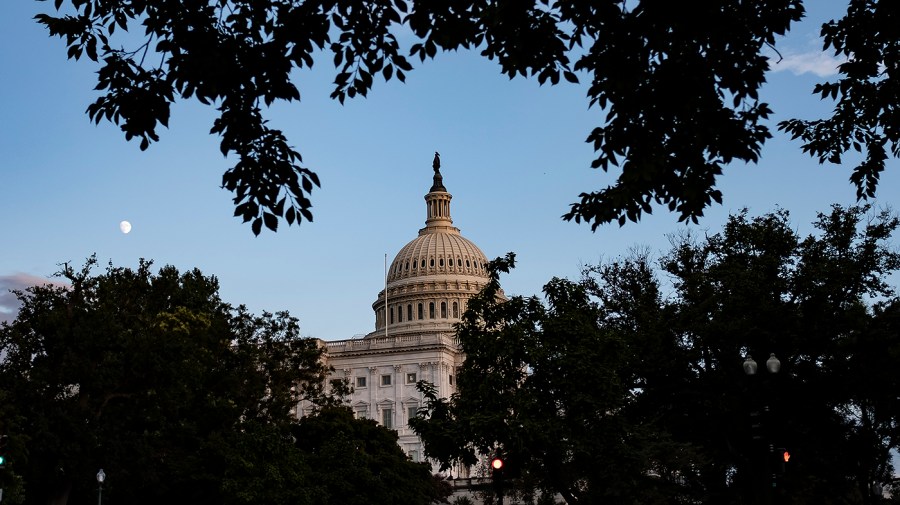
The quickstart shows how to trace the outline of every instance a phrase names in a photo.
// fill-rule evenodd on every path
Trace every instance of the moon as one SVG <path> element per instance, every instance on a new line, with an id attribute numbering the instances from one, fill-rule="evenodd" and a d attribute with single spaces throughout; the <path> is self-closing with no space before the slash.
<path id="1" fill-rule="evenodd" d="M 127 234 L 131 231 L 132 227 L 131 223 L 126 220 L 124 220 L 119 223 L 119 227 L 121 231 L 123 234 Z"/>

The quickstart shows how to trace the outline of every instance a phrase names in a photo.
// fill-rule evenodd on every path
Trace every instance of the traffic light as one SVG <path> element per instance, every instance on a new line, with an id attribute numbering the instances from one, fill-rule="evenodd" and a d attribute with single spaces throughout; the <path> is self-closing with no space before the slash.
<path id="1" fill-rule="evenodd" d="M 490 462 L 492 481 L 499 505 L 503 505 L 504 483 L 504 459 L 499 455 L 495 455 Z"/>
<path id="2" fill-rule="evenodd" d="M 774 450 L 774 459 L 773 463 L 774 467 L 774 473 L 777 475 L 784 475 L 786 468 L 786 463 L 788 463 L 791 457 L 790 452 L 785 448 L 778 448 Z"/>
<path id="3" fill-rule="evenodd" d="M 8 437 L 7 435 L 0 435 L 0 469 L 5 468 L 7 460 L 6 452 L 6 448 Z"/>

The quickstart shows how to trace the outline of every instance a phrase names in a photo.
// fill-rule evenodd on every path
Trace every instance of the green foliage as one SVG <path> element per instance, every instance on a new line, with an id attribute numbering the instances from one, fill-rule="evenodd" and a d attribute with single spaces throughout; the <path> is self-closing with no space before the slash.
<path id="1" fill-rule="evenodd" d="M 699 242 L 683 236 L 661 265 L 674 282 L 675 296 L 667 303 L 673 353 L 647 356 L 656 372 L 647 375 L 646 412 L 665 412 L 664 422 L 675 438 L 702 447 L 710 462 L 690 476 L 702 493 L 737 502 L 737 496 L 758 494 L 767 481 L 766 446 L 787 447 L 794 456 L 778 492 L 820 503 L 853 503 L 861 496 L 871 498 L 871 483 L 890 480 L 888 449 L 896 446 L 892 440 L 871 438 L 870 429 L 883 430 L 891 424 L 896 412 L 870 411 L 867 406 L 876 391 L 860 385 L 858 377 L 894 375 L 888 367 L 853 366 L 854 361 L 873 357 L 857 340 L 866 336 L 883 304 L 896 304 L 886 278 L 900 267 L 900 258 L 887 242 L 899 223 L 889 212 L 873 213 L 868 207 L 834 208 L 815 222 L 818 233 L 802 239 L 793 231 L 787 212 L 782 211 L 751 219 L 746 212 L 732 216 L 722 232 Z M 746 354 L 765 360 L 771 352 L 781 359 L 782 369 L 777 375 L 744 376 L 739 363 Z M 760 411 L 763 425 L 756 434 L 761 440 L 754 442 L 749 414 Z"/>
<path id="2" fill-rule="evenodd" d="M 610 500 L 621 502 L 624 496 L 640 497 L 656 487 L 646 455 L 652 444 L 645 429 L 622 415 L 632 402 L 627 346 L 617 333 L 600 327 L 600 307 L 590 299 L 587 285 L 555 278 L 545 286 L 546 306 L 538 299 L 515 297 L 505 302 L 498 297 L 498 275 L 514 266 L 513 254 L 490 263 L 491 279 L 486 289 L 470 300 L 458 333 L 466 359 L 458 374 L 458 392 L 449 401 L 436 399 L 433 390 L 424 387 L 427 414 L 410 425 L 425 441 L 426 454 L 447 465 L 455 459 L 471 465 L 479 455 L 503 453 L 505 477 L 553 494 L 558 493 L 571 503 Z"/>
<path id="3" fill-rule="evenodd" d="M 220 136 L 222 153 L 238 159 L 223 175 L 222 186 L 232 192 L 236 212 L 257 236 L 264 226 L 274 232 L 282 218 L 289 224 L 312 219 L 310 193 L 321 182 L 281 132 L 268 124 L 263 111 L 274 102 L 300 100 L 294 69 L 312 67 L 316 57 L 331 59 L 337 71 L 332 99 L 367 96 L 377 78 L 404 81 L 412 66 L 397 40 L 411 30 L 415 38 L 408 55 L 424 62 L 441 50 L 474 49 L 499 64 L 502 73 L 555 84 L 588 79 L 588 104 L 602 108 L 600 124 L 586 138 L 598 154 L 592 168 L 622 168 L 614 186 L 583 192 L 563 218 L 599 225 L 638 219 L 656 203 L 695 223 L 707 206 L 723 201 L 715 181 L 732 161 L 757 162 L 763 143 L 771 136 L 766 122 L 772 111 L 757 95 L 770 64 L 763 52 L 805 14 L 802 0 L 724 0 L 686 8 L 677 2 L 620 2 L 469 0 L 451 3 L 397 0 L 295 2 L 291 0 L 235 0 L 180 2 L 157 0 L 53 0 L 59 14 L 35 16 L 51 35 L 65 39 L 70 59 L 85 56 L 99 64 L 97 89 L 103 94 L 86 110 L 92 121 L 114 121 L 129 139 L 140 139 L 141 150 L 158 140 L 157 127 L 168 125 L 170 105 L 177 99 L 195 99 L 220 111 L 210 132 Z M 819 85 L 814 92 L 839 101 L 832 118 L 820 121 L 790 120 L 778 126 L 804 141 L 804 151 L 836 163 L 847 149 L 867 150 L 869 156 L 851 175 L 860 197 L 873 196 L 890 145 L 892 156 L 899 156 L 897 122 L 897 7 L 893 1 L 852 0 L 846 17 L 823 26 L 826 46 L 851 59 L 841 67 L 844 80 Z"/>
<path id="4" fill-rule="evenodd" d="M 470 464 L 480 455 L 502 452 L 516 486 L 559 494 L 569 503 L 612 501 L 619 503 L 740 503 L 769 499 L 803 503 L 873 503 L 875 484 L 888 488 L 894 478 L 889 452 L 900 448 L 900 411 L 895 392 L 900 380 L 895 361 L 900 354 L 900 302 L 888 280 L 900 267 L 900 256 L 889 243 L 900 222 L 892 213 L 864 207 L 836 207 L 818 216 L 816 233 L 803 238 L 795 232 L 785 210 L 751 218 L 746 211 L 732 216 L 721 232 L 698 240 L 690 235 L 677 236 L 656 269 L 646 253 L 587 269 L 579 282 L 554 279 L 544 287 L 545 299 L 515 297 L 505 302 L 498 299 L 498 274 L 513 267 L 513 256 L 493 261 L 491 283 L 471 302 L 458 331 L 467 359 L 458 375 L 458 394 L 444 401 L 425 386 L 426 410 L 412 426 L 425 442 L 427 454 L 445 463 L 458 460 Z M 772 352 L 781 360 L 781 372 L 747 377 L 740 366 L 748 354 L 764 361 Z M 774 460 L 768 445 L 786 448 L 793 456 L 773 489 Z M 663 297 L 662 273 L 669 279 L 668 294 Z"/>
<path id="5" fill-rule="evenodd" d="M 81 503 L 94 495 L 94 475 L 101 466 L 110 475 L 104 490 L 111 498 L 131 503 L 148 503 L 180 496 L 200 503 L 215 502 L 247 503 L 240 496 L 223 494 L 228 487 L 247 487 L 252 473 L 233 472 L 248 458 L 260 457 L 264 439 L 287 441 L 287 428 L 291 423 L 290 407 L 302 397 L 318 398 L 325 373 L 316 342 L 299 339 L 297 322 L 286 313 L 251 316 L 241 307 L 234 309 L 218 299 L 218 281 L 195 270 L 183 273 L 166 266 L 153 275 L 146 260 L 135 270 L 108 266 L 104 275 L 91 275 L 96 262 L 93 258 L 78 272 L 66 264 L 60 273 L 71 285 L 67 287 L 39 286 L 18 294 L 23 306 L 14 322 L 0 328 L 0 346 L 6 357 L 0 368 L 0 381 L 16 418 L 6 431 L 21 444 L 13 470 L 27 482 L 25 503 Z M 286 481 L 275 491 L 287 492 Z"/>
<path id="6" fill-rule="evenodd" d="M 196 270 L 180 273 L 169 265 L 152 274 L 150 261 L 141 261 L 136 270 L 110 266 L 100 276 L 91 273 L 97 262 L 92 257 L 79 272 L 65 264 L 60 274 L 69 282 L 69 287 L 39 286 L 17 294 L 23 306 L 14 322 L 0 326 L 0 432 L 9 435 L 7 468 L 0 475 L 0 487 L 10 490 L 4 500 L 27 504 L 94 503 L 97 491 L 95 473 L 102 467 L 108 476 L 103 488 L 104 498 L 117 503 L 276 504 L 346 503 L 343 486 L 326 485 L 326 472 L 336 468 L 340 456 L 314 444 L 342 440 L 345 448 L 369 443 L 369 466 L 342 466 L 346 482 L 374 488 L 376 482 L 406 490 L 407 503 L 427 503 L 436 493 L 427 468 L 407 461 L 391 432 L 336 410 L 339 399 L 323 393 L 328 370 L 322 360 L 322 349 L 315 339 L 300 338 L 297 320 L 285 312 L 256 316 L 220 301 L 217 280 Z M 299 422 L 293 412 L 302 399 L 319 406 L 324 412 Z"/>
<path id="7" fill-rule="evenodd" d="M 900 8 L 894 1 L 850 0 L 847 15 L 839 20 L 832 20 L 822 26 L 821 34 L 824 39 L 824 48 L 848 60 L 837 68 L 841 78 L 836 82 L 824 82 L 816 85 L 813 92 L 823 98 L 837 101 L 832 116 L 826 119 L 812 120 L 793 119 L 779 123 L 779 128 L 802 140 L 804 151 L 824 162 L 840 164 L 845 153 L 852 151 L 864 154 L 864 159 L 854 169 L 850 179 L 857 189 L 858 199 L 874 197 L 879 179 L 889 154 L 894 157 L 900 156 L 900 123 L 896 98 L 900 92 Z"/>
<path id="8" fill-rule="evenodd" d="M 447 496 L 449 491 L 440 481 L 432 478 L 430 464 L 411 461 L 399 447 L 397 433 L 382 427 L 372 420 L 355 418 L 349 409 L 342 407 L 323 408 L 316 416 L 302 418 L 293 431 L 297 447 L 302 453 L 310 455 L 308 460 L 311 470 L 312 493 L 316 495 L 329 497 L 330 503 L 352 505 L 367 505 L 372 503 L 404 505 L 428 505 Z"/>

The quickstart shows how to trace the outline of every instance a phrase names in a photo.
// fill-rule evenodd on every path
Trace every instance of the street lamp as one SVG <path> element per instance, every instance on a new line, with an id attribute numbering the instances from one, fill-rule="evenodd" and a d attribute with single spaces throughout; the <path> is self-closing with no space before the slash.
<path id="1" fill-rule="evenodd" d="M 98 490 L 98 505 L 102 505 L 102 486 L 105 480 L 106 475 L 103 469 L 100 469 L 96 475 L 96 479 L 99 485 Z"/>
<path id="2" fill-rule="evenodd" d="M 752 376 L 756 374 L 758 369 L 757 362 L 748 354 L 743 363 L 743 369 L 746 375 Z M 770 353 L 770 357 L 766 360 L 766 368 L 769 373 L 775 374 L 779 372 L 781 368 L 781 363 L 775 355 L 774 353 Z"/>
<path id="3" fill-rule="evenodd" d="M 771 417 L 768 389 L 772 386 L 765 379 L 761 385 L 767 390 L 763 392 L 763 400 L 762 413 L 755 411 L 751 411 L 752 426 L 752 435 L 754 439 L 768 441 L 769 465 L 773 464 L 771 460 L 775 453 L 775 449 L 772 430 L 774 421 Z M 781 361 L 771 352 L 765 363 L 765 370 L 770 374 L 774 375 L 779 373 L 781 369 Z M 756 376 L 758 369 L 758 363 L 748 353 L 742 365 L 744 373 L 749 377 Z M 766 486 L 766 490 L 761 497 L 765 502 L 771 502 L 772 498 L 771 491 L 776 485 L 776 472 L 773 471 L 771 477 L 771 487 Z M 765 468 L 764 462 L 760 468 Z"/>

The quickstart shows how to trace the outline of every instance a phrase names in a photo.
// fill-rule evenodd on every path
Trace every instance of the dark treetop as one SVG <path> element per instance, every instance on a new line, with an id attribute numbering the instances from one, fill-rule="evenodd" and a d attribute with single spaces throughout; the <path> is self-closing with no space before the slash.
<path id="1" fill-rule="evenodd" d="M 35 16 L 50 34 L 65 39 L 70 59 L 85 56 L 100 64 L 97 87 L 102 95 L 86 110 L 93 121 L 110 120 L 120 126 L 127 139 L 138 138 L 142 150 L 158 139 L 157 128 L 168 124 L 170 105 L 177 99 L 195 99 L 220 111 L 210 130 L 221 138 L 221 151 L 237 160 L 223 175 L 222 186 L 232 192 L 236 213 L 259 235 L 263 225 L 275 231 L 281 218 L 289 224 L 312 219 L 310 193 L 320 182 L 282 132 L 269 126 L 263 112 L 274 102 L 300 100 L 295 68 L 312 67 L 315 58 L 332 60 L 337 70 L 332 97 L 340 101 L 369 93 L 376 77 L 403 81 L 412 67 L 408 57 L 424 62 L 441 50 L 474 49 L 499 64 L 503 74 L 537 79 L 541 84 L 588 79 L 588 105 L 598 107 L 598 125 L 586 138 L 598 154 L 591 167 L 621 170 L 614 185 L 583 192 L 563 219 L 589 222 L 593 229 L 604 223 L 635 221 L 658 204 L 695 223 L 706 207 L 723 199 L 715 185 L 725 166 L 733 162 L 756 162 L 770 130 L 766 123 L 772 110 L 757 96 L 770 64 L 763 52 L 805 14 L 802 0 L 725 0 L 691 3 L 642 0 L 636 1 L 463 0 L 450 3 L 421 0 L 215 0 L 53 0 L 59 14 Z M 840 80 L 819 84 L 813 92 L 837 101 L 832 118 L 812 121 L 794 119 L 778 126 L 803 142 L 802 149 L 823 161 L 837 162 L 851 149 L 867 155 L 850 176 L 860 198 L 873 196 L 887 155 L 900 156 L 898 71 L 900 67 L 900 4 L 891 0 L 850 0 L 846 17 L 823 25 L 824 49 L 849 58 L 839 69 Z M 402 51 L 396 33 L 408 28 L 418 40 Z"/>

